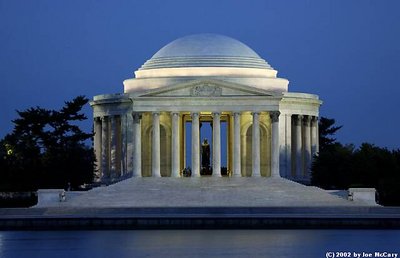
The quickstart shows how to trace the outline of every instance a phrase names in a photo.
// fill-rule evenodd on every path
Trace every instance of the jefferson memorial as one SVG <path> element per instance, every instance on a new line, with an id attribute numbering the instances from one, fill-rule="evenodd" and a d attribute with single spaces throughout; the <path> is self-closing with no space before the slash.
<path id="1" fill-rule="evenodd" d="M 223 176 L 240 177 L 282 177 L 307 184 L 310 180 L 310 168 L 313 155 L 318 152 L 318 119 L 321 102 L 317 96 L 312 94 L 288 92 L 288 79 L 277 77 L 277 71 L 248 46 L 239 41 L 226 36 L 211 34 L 198 34 L 184 37 L 173 41 L 162 48 L 134 72 L 134 77 L 124 81 L 124 93 L 97 95 L 91 102 L 94 114 L 94 146 L 97 163 L 95 178 L 97 182 L 108 184 L 130 177 L 175 177 L 188 176 L 195 177 L 206 176 L 219 177 Z M 209 124 L 212 136 L 208 141 L 201 134 L 201 127 Z M 222 161 L 227 162 L 222 169 Z M 189 174 L 183 173 L 190 170 Z"/>

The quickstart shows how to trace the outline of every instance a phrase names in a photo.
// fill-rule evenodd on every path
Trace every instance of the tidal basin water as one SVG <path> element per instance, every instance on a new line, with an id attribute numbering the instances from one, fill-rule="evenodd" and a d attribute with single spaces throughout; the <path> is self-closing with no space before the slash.
<path id="1" fill-rule="evenodd" d="M 145 230 L 128 230 L 124 231 L 0 231 L 0 258 L 38 257 L 42 258 L 53 257 L 66 257 L 71 258 L 88 257 L 92 258 L 99 257 L 225 257 L 322 257 L 339 257 L 334 255 L 348 252 L 343 257 L 352 257 L 356 254 L 372 254 L 371 258 L 376 256 L 375 251 L 384 254 L 400 254 L 400 230 Z"/>

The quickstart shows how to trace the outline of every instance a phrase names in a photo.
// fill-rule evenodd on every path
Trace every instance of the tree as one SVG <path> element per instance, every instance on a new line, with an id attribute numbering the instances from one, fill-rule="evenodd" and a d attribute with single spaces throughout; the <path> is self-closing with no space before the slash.
<path id="1" fill-rule="evenodd" d="M 331 137 L 343 126 L 334 126 L 335 122 L 335 119 L 330 119 L 322 116 L 319 121 L 319 151 L 318 155 L 314 157 L 314 161 L 311 168 L 311 175 L 312 173 L 311 183 L 326 189 L 342 188 L 346 188 L 348 184 L 346 174 L 350 160 L 349 160 L 354 150 L 354 146 L 350 145 L 344 146 L 336 141 L 336 138 Z"/>
<path id="2" fill-rule="evenodd" d="M 338 131 L 338 130 L 342 128 L 342 126 L 334 126 L 335 122 L 335 119 L 330 119 L 325 117 L 321 117 L 319 123 L 319 141 L 320 151 L 322 151 L 327 147 L 332 145 L 336 143 L 336 138 L 331 137 Z"/>
<path id="3" fill-rule="evenodd" d="M 320 138 L 321 144 L 319 153 L 314 159 L 311 170 L 312 174 L 312 184 L 327 189 L 347 189 L 351 187 L 367 187 L 376 188 L 379 196 L 379 203 L 383 205 L 400 205 L 400 150 L 395 150 L 391 151 L 385 148 L 381 148 L 368 143 L 364 143 L 357 149 L 352 145 L 343 145 L 331 137 L 342 127 L 340 126 L 334 126 L 335 119 L 321 118 L 320 123 Z"/>
<path id="4" fill-rule="evenodd" d="M 7 135 L 1 142 L 0 153 L 2 157 L 1 168 L 2 177 L 9 181 L 6 181 L 8 188 L 21 188 L 29 190 L 40 188 L 47 188 L 51 187 L 64 188 L 70 183 L 72 187 L 76 187 L 84 183 L 91 183 L 93 176 L 93 169 L 94 159 L 93 150 L 85 145 L 85 141 L 91 138 L 92 134 L 86 133 L 81 130 L 76 123 L 87 119 L 85 115 L 81 112 L 82 107 L 87 104 L 88 99 L 83 96 L 78 96 L 71 101 L 67 101 L 61 110 L 49 110 L 38 107 L 28 109 L 24 111 L 17 111 L 19 118 L 12 121 L 15 125 L 12 133 Z"/>
<path id="5" fill-rule="evenodd" d="M 325 189 L 346 189 L 350 187 L 351 181 L 351 172 L 350 168 L 354 151 L 354 145 L 348 145 L 344 146 L 339 143 L 331 143 L 320 151 L 318 155 L 314 159 L 311 169 L 312 175 L 311 184 L 321 187 Z"/>
<path id="6" fill-rule="evenodd" d="M 354 153 L 351 171 L 353 187 L 355 186 L 360 187 L 369 187 L 376 188 L 379 196 L 379 203 L 383 205 L 400 205 L 400 150 L 389 150 L 385 148 L 378 147 L 368 143 L 363 143 L 358 150 Z"/>

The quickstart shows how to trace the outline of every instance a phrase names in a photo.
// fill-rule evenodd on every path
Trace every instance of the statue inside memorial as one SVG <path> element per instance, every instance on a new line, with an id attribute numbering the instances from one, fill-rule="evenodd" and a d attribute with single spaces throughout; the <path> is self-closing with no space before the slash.
<path id="1" fill-rule="evenodd" d="M 210 165 L 210 146 L 208 142 L 207 138 L 205 138 L 202 143 L 201 150 L 201 175 L 211 175 L 212 173 L 212 171 Z"/>

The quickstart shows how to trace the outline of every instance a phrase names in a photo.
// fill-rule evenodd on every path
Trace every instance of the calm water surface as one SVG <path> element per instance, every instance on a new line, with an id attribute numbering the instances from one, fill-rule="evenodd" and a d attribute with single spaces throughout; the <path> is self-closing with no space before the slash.
<path id="1" fill-rule="evenodd" d="M 70 258 L 87 257 L 174 257 L 309 257 L 326 257 L 326 252 L 357 252 L 361 253 L 390 252 L 400 254 L 400 230 L 250 230 L 167 230 L 163 231 L 153 230 L 146 231 L 12 231 L 6 231 L 0 232 L 0 257 L 4 258 L 19 257 L 38 257 L 42 258 L 53 257 L 66 257 Z"/>

